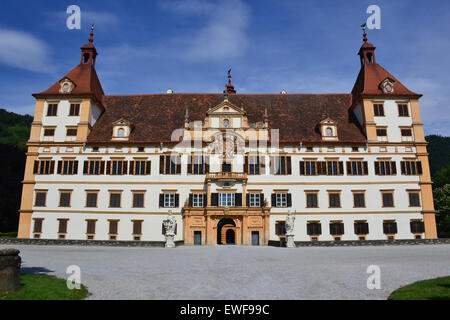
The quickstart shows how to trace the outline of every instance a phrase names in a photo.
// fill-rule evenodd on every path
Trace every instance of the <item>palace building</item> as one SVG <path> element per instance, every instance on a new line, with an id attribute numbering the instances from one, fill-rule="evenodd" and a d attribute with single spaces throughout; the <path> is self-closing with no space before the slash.
<path id="1" fill-rule="evenodd" d="M 216 94 L 176 93 L 170 90 L 162 94 L 130 95 L 105 95 L 95 68 L 97 55 L 92 32 L 88 44 L 81 47 L 81 62 L 47 90 L 33 95 L 37 101 L 29 140 L 19 224 L 19 238 L 120 241 L 165 241 L 163 221 L 171 210 L 177 221 L 176 240 L 189 245 L 215 245 L 219 244 L 264 245 L 284 239 L 286 216 L 290 210 L 295 216 L 295 241 L 322 241 L 416 239 L 437 237 L 427 146 L 419 111 L 420 95 L 409 90 L 396 78 L 377 63 L 374 46 L 367 41 L 366 32 L 359 53 L 361 68 L 351 93 L 331 94 L 239 94 L 232 84 L 230 75 L 224 92 Z"/>

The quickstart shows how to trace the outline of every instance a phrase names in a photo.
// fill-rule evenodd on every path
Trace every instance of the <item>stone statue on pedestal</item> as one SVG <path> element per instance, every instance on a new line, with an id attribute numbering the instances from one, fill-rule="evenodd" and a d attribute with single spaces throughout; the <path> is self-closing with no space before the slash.
<path id="1" fill-rule="evenodd" d="M 294 232 L 295 216 L 293 215 L 292 214 L 291 210 L 289 210 L 285 225 L 286 229 L 286 238 L 287 242 L 286 246 L 289 248 L 295 248 L 294 236 Z"/>
<path id="2" fill-rule="evenodd" d="M 166 242 L 165 247 L 168 248 L 174 248 L 175 246 L 174 238 L 176 234 L 176 228 L 177 224 L 176 220 L 173 215 L 171 210 L 169 210 L 168 215 L 168 216 L 163 222 L 163 224 L 165 232 Z"/>

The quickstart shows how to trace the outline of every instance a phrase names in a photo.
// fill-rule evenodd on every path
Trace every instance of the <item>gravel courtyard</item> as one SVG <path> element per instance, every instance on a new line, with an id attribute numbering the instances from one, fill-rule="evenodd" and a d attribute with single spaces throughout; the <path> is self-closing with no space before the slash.
<path id="1" fill-rule="evenodd" d="M 416 245 L 418 246 L 354 247 L 313 247 L 292 249 L 269 247 L 244 247 L 240 246 L 196 247 L 183 246 L 175 249 L 152 248 L 31 246 L 0 246 L 18 248 L 21 252 L 23 272 L 28 273 L 54 275 L 61 278 L 67 278 L 66 270 L 69 265 L 78 265 L 82 272 L 82 281 L 93 295 L 89 299 L 210 299 L 214 300 L 247 299 L 386 299 L 393 290 L 414 281 L 450 275 L 450 245 Z M 368 265 L 378 265 L 381 270 L 381 290 L 367 290 L 367 279 L 370 275 L 366 273 Z"/>

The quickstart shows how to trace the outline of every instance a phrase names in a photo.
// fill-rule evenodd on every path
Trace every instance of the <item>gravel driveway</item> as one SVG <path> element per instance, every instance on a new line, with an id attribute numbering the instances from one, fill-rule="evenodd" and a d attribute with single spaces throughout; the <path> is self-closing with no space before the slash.
<path id="1" fill-rule="evenodd" d="M 392 291 L 401 286 L 420 280 L 450 275 L 450 245 L 414 245 L 416 246 L 356 247 L 312 247 L 292 249 L 269 247 L 222 246 L 214 247 L 179 247 L 175 249 L 151 248 L 40 246 L 0 246 L 18 248 L 21 252 L 23 272 L 30 273 L 54 275 L 61 278 L 67 278 L 66 270 L 69 265 L 78 265 L 82 272 L 82 281 L 93 295 L 89 299 L 210 299 L 214 300 L 247 299 L 253 300 L 274 299 L 386 299 Z M 367 285 L 367 269 L 368 265 L 378 265 L 381 270 L 381 289 L 368 290 Z"/>

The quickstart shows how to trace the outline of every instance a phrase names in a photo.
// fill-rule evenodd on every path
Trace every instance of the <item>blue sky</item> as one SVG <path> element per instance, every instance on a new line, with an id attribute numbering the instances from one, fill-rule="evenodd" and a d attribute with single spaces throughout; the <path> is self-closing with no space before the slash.
<path id="1" fill-rule="evenodd" d="M 0 1 L 0 107 L 14 112 L 34 114 L 34 100 L 30 93 L 42 92 L 80 62 L 80 46 L 87 42 L 90 24 L 95 23 L 95 44 L 100 55 L 97 60 L 97 71 L 106 94 L 162 93 L 171 88 L 176 92 L 222 92 L 227 79 L 227 70 L 232 67 L 233 83 L 239 93 L 279 93 L 283 88 L 290 93 L 349 93 L 360 69 L 357 53 L 362 42 L 360 25 L 370 16 L 365 12 L 369 5 L 375 4 L 381 7 L 381 30 L 368 30 L 369 41 L 375 44 L 377 61 L 413 91 L 424 94 L 421 100 L 421 111 L 426 133 L 450 135 L 450 58 L 450 4 L 448 0 L 436 1 L 380 1 L 342 0 L 338 1 L 260 0 L 256 1 L 232 0 L 102 1 L 43 1 Z M 68 30 L 66 26 L 66 8 L 74 4 L 80 6 L 82 14 L 82 30 Z"/>

